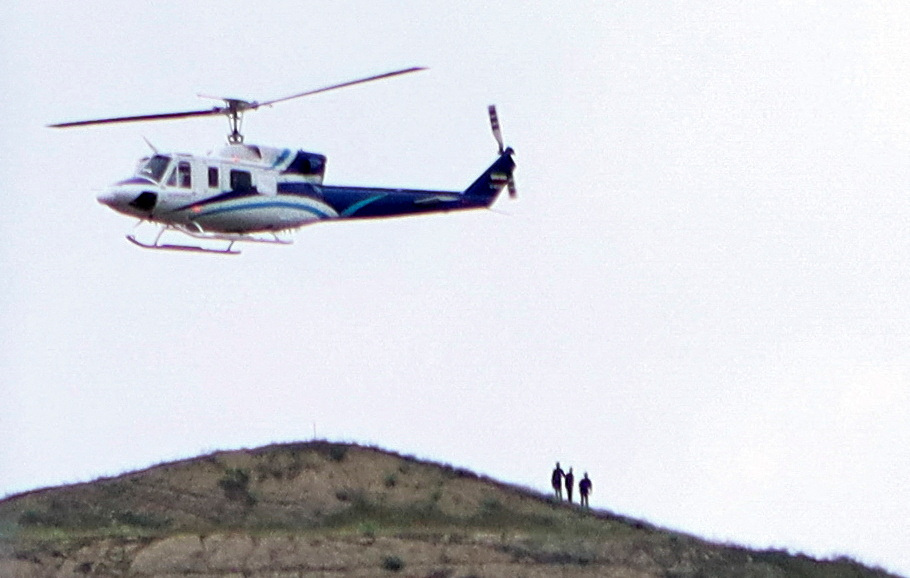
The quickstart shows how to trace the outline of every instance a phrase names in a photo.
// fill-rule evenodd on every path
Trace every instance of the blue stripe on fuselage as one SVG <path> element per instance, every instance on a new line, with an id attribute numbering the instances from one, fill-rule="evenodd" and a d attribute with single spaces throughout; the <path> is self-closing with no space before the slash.
<path id="1" fill-rule="evenodd" d="M 305 206 L 295 203 L 279 201 L 265 201 L 267 202 L 250 203 L 228 207 L 214 208 L 208 211 L 198 213 L 193 216 L 193 220 L 201 219 L 215 215 L 231 212 L 252 210 L 259 209 L 284 208 L 291 209 L 312 214 L 323 219 L 335 216 L 320 210 L 313 207 Z"/>
<path id="2" fill-rule="evenodd" d="M 272 168 L 275 168 L 287 159 L 291 152 L 289 149 L 283 149 L 278 157 L 272 165 Z"/>
<path id="3" fill-rule="evenodd" d="M 174 213 L 185 210 L 198 209 L 205 207 L 209 205 L 247 197 L 259 196 L 259 192 L 251 191 L 239 192 L 233 191 L 230 191 L 197 201 L 174 209 Z"/>

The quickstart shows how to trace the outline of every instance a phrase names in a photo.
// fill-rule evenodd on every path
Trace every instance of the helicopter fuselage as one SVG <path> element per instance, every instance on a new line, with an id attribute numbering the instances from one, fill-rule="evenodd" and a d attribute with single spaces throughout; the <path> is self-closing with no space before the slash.
<path id="1" fill-rule="evenodd" d="M 113 117 L 51 124 L 55 128 L 226 115 L 231 129 L 227 146 L 215 157 L 181 154 L 155 154 L 140 160 L 134 175 L 117 183 L 99 195 L 97 200 L 118 212 L 161 225 L 153 243 L 142 242 L 134 235 L 127 235 L 128 240 L 144 248 L 228 253 L 237 254 L 232 248 L 236 241 L 288 244 L 277 233 L 324 220 L 376 218 L 489 207 L 505 187 L 515 197 L 513 150 L 504 146 L 495 106 L 488 107 L 491 128 L 498 145 L 499 157 L 465 191 L 441 191 L 335 186 L 323 185 L 326 157 L 315 153 L 245 144 L 240 129 L 243 113 L 294 99 L 425 70 L 419 65 L 328 86 L 262 102 L 220 97 L 224 104 L 207 109 Z M 229 241 L 227 247 L 220 250 L 201 246 L 163 243 L 162 235 L 171 229 L 197 239 Z"/>
<path id="2" fill-rule="evenodd" d="M 217 156 L 208 157 L 185 154 L 157 154 L 140 160 L 133 176 L 117 183 L 97 197 L 100 202 L 121 213 L 200 234 L 247 234 L 288 230 L 328 219 L 370 218 L 488 207 L 507 183 L 514 167 L 510 149 L 503 152 L 486 172 L 465 191 L 440 191 L 337 186 L 323 185 L 326 156 L 308 152 L 235 143 L 227 145 Z"/>

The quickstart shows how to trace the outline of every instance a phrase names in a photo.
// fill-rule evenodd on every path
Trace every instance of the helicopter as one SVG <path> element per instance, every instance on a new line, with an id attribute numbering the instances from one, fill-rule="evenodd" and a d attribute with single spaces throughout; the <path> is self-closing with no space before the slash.
<path id="1" fill-rule="evenodd" d="M 412 67 L 328 86 L 264 102 L 227 98 L 198 96 L 223 101 L 224 105 L 200 110 L 118 117 L 51 124 L 52 128 L 223 115 L 227 117 L 230 129 L 226 145 L 213 156 L 160 152 L 150 143 L 152 154 L 139 160 L 133 174 L 99 193 L 96 200 L 117 212 L 157 226 L 158 231 L 153 240 L 141 240 L 131 233 L 126 239 L 144 249 L 230 254 L 241 253 L 233 247 L 237 242 L 293 244 L 292 233 L 303 226 L 329 220 L 382 218 L 490 207 L 505 188 L 515 198 L 513 149 L 504 145 L 495 105 L 488 106 L 489 121 L 498 147 L 498 158 L 463 191 L 445 191 L 324 185 L 327 156 L 318 153 L 245 143 L 240 130 L 244 113 L 290 100 L 364 83 L 425 70 L 421 67 Z M 175 244 L 162 240 L 168 231 L 193 240 Z"/>

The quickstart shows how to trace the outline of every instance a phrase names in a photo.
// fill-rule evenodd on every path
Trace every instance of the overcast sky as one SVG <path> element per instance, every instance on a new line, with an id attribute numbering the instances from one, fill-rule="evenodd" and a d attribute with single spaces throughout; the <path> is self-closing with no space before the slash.
<path id="1" fill-rule="evenodd" d="M 592 505 L 704 537 L 828 556 L 843 554 L 910 575 L 910 273 L 910 165 L 910 10 L 904 2 L 621 2 L 259 2 L 33 2 L 9 2 L 0 21 L 0 233 L 0 495 L 105 476 L 205 452 L 312 438 L 359 442 L 448 463 L 545 491 L 556 459 L 594 480 Z M 221 118 L 55 130 L 51 122 L 202 108 L 197 93 L 266 100 L 416 64 L 428 71 L 276 105 L 246 116 L 246 142 L 301 148 L 329 155 L 326 183 L 463 190 L 496 156 L 485 107 L 496 102 L 507 143 L 516 149 L 518 201 L 500 200 L 494 210 L 383 221 L 323 224 L 302 229 L 291 247 L 247 246 L 239 257 L 144 251 L 123 240 L 135 223 L 95 202 L 97 191 L 129 174 L 150 140 L 158 149 L 204 153 L 223 143 L 228 124 Z"/>

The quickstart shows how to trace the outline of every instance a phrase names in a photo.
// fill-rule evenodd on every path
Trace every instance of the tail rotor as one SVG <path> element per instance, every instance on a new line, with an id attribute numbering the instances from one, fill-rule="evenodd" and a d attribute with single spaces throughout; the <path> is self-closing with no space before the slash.
<path id="1" fill-rule="evenodd" d="M 514 155 L 513 149 L 505 147 L 501 129 L 495 105 L 488 105 L 488 111 L 493 135 L 498 145 L 498 153 L 501 155 L 505 154 Z M 517 194 L 517 190 L 512 172 L 509 171 L 507 183 L 510 198 L 516 198 Z"/>

